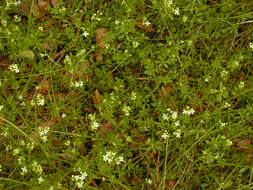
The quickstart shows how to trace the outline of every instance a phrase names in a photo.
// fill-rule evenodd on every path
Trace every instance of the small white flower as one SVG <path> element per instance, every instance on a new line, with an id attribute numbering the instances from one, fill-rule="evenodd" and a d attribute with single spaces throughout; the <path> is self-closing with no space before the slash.
<path id="1" fill-rule="evenodd" d="M 164 121 L 165 120 L 168 121 L 169 119 L 168 115 L 164 113 L 162 117 Z"/>
<path id="2" fill-rule="evenodd" d="M 188 17 L 184 15 L 183 18 L 183 22 L 185 23 L 187 21 Z"/>
<path id="3" fill-rule="evenodd" d="M 63 62 L 64 62 L 64 64 L 72 65 L 72 62 L 70 57 L 68 56 L 70 55 L 66 55 L 66 56 Z"/>
<path id="4" fill-rule="evenodd" d="M 124 105 L 122 109 L 123 113 L 124 111 L 125 116 L 129 116 L 130 114 L 131 108 L 128 106 Z"/>
<path id="5" fill-rule="evenodd" d="M 227 146 L 231 146 L 233 143 L 230 139 L 226 139 L 226 144 Z"/>
<path id="6" fill-rule="evenodd" d="M 139 43 L 135 41 L 133 42 L 132 43 L 133 47 L 136 48 L 139 46 Z"/>
<path id="7" fill-rule="evenodd" d="M 166 140 L 169 136 L 168 132 L 167 131 L 166 129 L 162 136 L 162 138 Z"/>
<path id="8" fill-rule="evenodd" d="M 244 87 L 244 81 L 240 81 L 239 86 L 240 89 L 243 89 Z"/>
<path id="9" fill-rule="evenodd" d="M 17 64 L 11 64 L 9 67 L 10 71 L 18 73 L 20 72 Z"/>
<path id="10" fill-rule="evenodd" d="M 148 183 L 150 186 L 152 184 L 152 180 L 150 179 L 145 179 L 146 183 Z"/>
<path id="11" fill-rule="evenodd" d="M 115 24 L 118 25 L 119 23 L 118 19 L 117 21 L 116 19 Z"/>
<path id="12" fill-rule="evenodd" d="M 67 116 L 65 113 L 62 113 L 61 117 L 64 118 Z"/>
<path id="13" fill-rule="evenodd" d="M 172 113 L 172 118 L 175 119 L 177 118 L 177 113 L 178 112 L 174 111 Z"/>
<path id="14" fill-rule="evenodd" d="M 96 130 L 99 126 L 99 123 L 95 121 L 93 123 L 92 121 L 91 128 L 92 130 Z"/>
<path id="15" fill-rule="evenodd" d="M 116 160 L 116 164 L 118 165 L 122 162 L 124 162 L 124 160 L 123 156 L 119 156 Z"/>
<path id="16" fill-rule="evenodd" d="M 173 134 L 178 138 L 182 137 L 181 136 L 181 130 L 179 129 L 173 132 Z"/>
<path id="17" fill-rule="evenodd" d="M 82 188 L 83 187 L 83 183 L 85 182 L 82 181 L 77 182 L 76 184 L 78 188 Z"/>
<path id="18" fill-rule="evenodd" d="M 114 152 L 108 151 L 107 150 L 106 155 L 103 156 L 104 161 L 108 162 L 109 164 L 115 159 L 116 153 Z"/>
<path id="19" fill-rule="evenodd" d="M 136 98 L 136 92 L 133 91 L 131 94 L 131 100 L 135 100 Z"/>
<path id="20" fill-rule="evenodd" d="M 21 175 L 25 175 L 28 171 L 25 165 L 22 169 L 21 167 L 22 172 L 21 170 Z"/>
<path id="21" fill-rule="evenodd" d="M 152 23 L 151 22 L 150 23 L 147 19 L 144 23 L 144 25 L 148 26 Z"/>
<path id="22" fill-rule="evenodd" d="M 19 154 L 20 153 L 20 149 L 19 148 L 15 148 L 13 151 L 13 155 L 15 156 Z"/>
<path id="23" fill-rule="evenodd" d="M 2 105 L 0 105 L 0 111 L 5 107 Z"/>
<path id="24" fill-rule="evenodd" d="M 174 14 L 176 15 L 180 15 L 179 10 L 179 8 L 174 8 L 176 9 L 173 9 Z"/>
<path id="25" fill-rule="evenodd" d="M 180 122 L 178 121 L 177 121 L 173 124 L 177 127 L 180 126 Z"/>
<path id="26" fill-rule="evenodd" d="M 45 180 L 41 177 L 39 177 L 38 180 L 39 184 L 43 183 L 44 181 Z"/>
<path id="27" fill-rule="evenodd" d="M 83 36 L 87 37 L 89 34 L 88 32 L 84 31 L 83 34 Z"/>
<path id="28" fill-rule="evenodd" d="M 84 82 L 82 81 L 75 81 L 73 85 L 72 83 L 72 85 L 77 88 L 82 88 L 84 86 Z"/>
<path id="29" fill-rule="evenodd" d="M 166 8 L 167 7 L 171 7 L 172 3 L 173 3 L 172 0 L 166 0 L 164 1 L 165 3 Z"/>
<path id="30" fill-rule="evenodd" d="M 249 45 L 250 48 L 253 49 L 253 42 L 250 42 Z"/>

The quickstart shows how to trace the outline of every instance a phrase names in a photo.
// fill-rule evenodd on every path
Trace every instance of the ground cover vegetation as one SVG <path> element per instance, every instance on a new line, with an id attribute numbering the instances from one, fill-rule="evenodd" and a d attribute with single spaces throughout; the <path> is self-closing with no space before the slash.
<path id="1" fill-rule="evenodd" d="M 214 189 L 253 189 L 252 137 L 253 133 L 253 58 L 253 1 L 245 0 L 91 0 L 0 0 L 0 189 L 32 189 L 36 190 L 99 189 L 131 190 Z"/>

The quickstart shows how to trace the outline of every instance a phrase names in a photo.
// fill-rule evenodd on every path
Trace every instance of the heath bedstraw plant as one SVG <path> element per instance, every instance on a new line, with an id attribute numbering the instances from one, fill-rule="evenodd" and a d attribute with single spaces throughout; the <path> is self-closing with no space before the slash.
<path id="1" fill-rule="evenodd" d="M 159 190 L 172 189 L 253 189 L 252 135 L 253 99 L 251 95 L 253 90 L 252 65 L 253 40 L 252 29 L 252 3 L 248 1 L 218 1 L 208 0 L 196 1 L 150 0 L 144 1 L 132 0 L 98 1 L 84 0 L 63 1 L 59 0 L 45 1 L 5 0 L 0 3 L 0 189 L 127 189 Z"/>

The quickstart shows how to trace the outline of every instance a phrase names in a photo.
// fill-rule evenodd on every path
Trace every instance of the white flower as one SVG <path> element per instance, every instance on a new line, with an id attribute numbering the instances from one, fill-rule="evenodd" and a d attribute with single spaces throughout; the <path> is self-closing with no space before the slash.
<path id="1" fill-rule="evenodd" d="M 0 111 L 5 107 L 2 105 L 0 105 Z"/>
<path id="2" fill-rule="evenodd" d="M 181 136 L 181 130 L 179 129 L 173 132 L 173 134 L 178 138 L 182 137 Z"/>
<path id="3" fill-rule="evenodd" d="M 186 108 L 186 109 L 183 110 L 183 114 L 188 115 L 192 115 L 196 112 L 195 111 L 192 107 L 191 110 L 188 105 Z"/>
<path id="4" fill-rule="evenodd" d="M 39 177 L 38 180 L 39 184 L 43 183 L 44 181 L 45 180 L 41 177 Z"/>
<path id="5" fill-rule="evenodd" d="M 108 162 L 109 164 L 115 159 L 116 153 L 114 152 L 108 151 L 107 150 L 106 155 L 103 156 L 104 161 Z"/>
<path id="6" fill-rule="evenodd" d="M 253 49 L 253 42 L 250 42 L 249 45 L 250 48 Z"/>
<path id="7" fill-rule="evenodd" d="M 62 113 L 61 117 L 64 118 L 66 117 L 66 114 L 64 113 Z"/>
<path id="8" fill-rule="evenodd" d="M 144 23 L 144 25 L 148 26 L 152 23 L 151 22 L 150 23 L 147 19 Z"/>
<path id="9" fill-rule="evenodd" d="M 76 184 L 78 188 L 82 188 L 83 187 L 83 183 L 85 182 L 82 181 L 77 182 Z"/>
<path id="10" fill-rule="evenodd" d="M 116 164 L 118 165 L 122 162 L 124 162 L 124 160 L 123 156 L 119 156 L 116 160 Z"/>
<path id="11" fill-rule="evenodd" d="M 227 146 L 231 146 L 233 143 L 230 139 L 226 139 L 226 144 Z"/>
<path id="12" fill-rule="evenodd" d="M 173 9 L 174 14 L 176 15 L 180 15 L 179 10 L 179 8 L 174 8 L 176 9 Z"/>
<path id="13" fill-rule="evenodd" d="M 17 64 L 11 64 L 9 67 L 10 71 L 18 73 L 20 72 Z"/>
<path id="14" fill-rule="evenodd" d="M 188 17 L 184 15 L 183 18 L 183 22 L 186 22 L 188 18 Z"/>
<path id="15" fill-rule="evenodd" d="M 89 34 L 88 32 L 84 31 L 83 34 L 83 36 L 87 37 Z"/>
<path id="16" fill-rule="evenodd" d="M 19 148 L 15 148 L 13 151 L 13 155 L 15 156 L 19 154 L 20 153 L 20 149 Z"/>
<path id="17" fill-rule="evenodd" d="M 174 111 L 172 113 L 172 118 L 175 119 L 177 118 L 177 113 L 178 112 Z"/>
<path id="18" fill-rule="evenodd" d="M 169 119 L 168 115 L 164 113 L 162 117 L 164 120 L 168 121 Z"/>
<path id="19" fill-rule="evenodd" d="M 170 7 L 171 7 L 172 3 L 173 3 L 172 0 L 165 0 L 164 3 L 165 1 L 165 6 Z"/>
<path id="20" fill-rule="evenodd" d="M 177 127 L 180 126 L 180 122 L 178 121 L 177 121 L 173 124 Z"/>
<path id="21" fill-rule="evenodd" d="M 135 41 L 133 42 L 132 43 L 133 47 L 136 48 L 139 46 L 139 43 Z"/>
<path id="22" fill-rule="evenodd" d="M 119 23 L 118 19 L 117 21 L 116 19 L 115 24 L 118 25 Z"/>
<path id="23" fill-rule="evenodd" d="M 150 179 L 145 179 L 146 183 L 150 184 L 151 185 L 152 184 L 152 180 Z"/>
<path id="24" fill-rule="evenodd" d="M 96 130 L 99 126 L 99 123 L 95 121 L 93 123 L 92 121 L 91 128 L 92 130 Z"/>
<path id="25" fill-rule="evenodd" d="M 131 94 L 131 100 L 135 100 L 136 98 L 136 92 L 133 91 Z"/>
<path id="26" fill-rule="evenodd" d="M 169 136 L 168 132 L 167 131 L 166 129 L 162 136 L 162 138 L 166 140 Z"/>
<path id="27" fill-rule="evenodd" d="M 71 83 L 71 86 L 73 86 L 77 88 L 82 88 L 84 86 L 84 82 L 82 81 L 76 81 L 73 83 Z"/>
<path id="28" fill-rule="evenodd" d="M 244 81 L 240 81 L 239 87 L 240 89 L 244 88 Z"/>
<path id="29" fill-rule="evenodd" d="M 68 56 L 70 55 L 66 55 L 66 56 L 63 62 L 64 62 L 64 64 L 72 65 L 72 62 L 70 57 Z"/>
<path id="30" fill-rule="evenodd" d="M 124 105 L 122 109 L 123 113 L 124 111 L 125 116 L 129 116 L 130 115 L 129 111 L 130 113 L 131 109 L 129 106 Z"/>
<path id="31" fill-rule="evenodd" d="M 28 171 L 25 165 L 22 169 L 21 167 L 22 173 L 21 171 L 21 175 L 25 175 Z"/>

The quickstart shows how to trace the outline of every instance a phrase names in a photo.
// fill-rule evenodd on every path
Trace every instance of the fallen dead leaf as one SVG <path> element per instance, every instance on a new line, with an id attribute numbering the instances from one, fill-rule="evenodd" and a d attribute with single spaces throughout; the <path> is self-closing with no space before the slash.
<path id="1" fill-rule="evenodd" d="M 51 0 L 51 5 L 52 3 L 53 7 L 59 7 L 59 3 L 58 0 Z"/>
<path id="2" fill-rule="evenodd" d="M 96 28 L 95 36 L 96 40 L 96 44 L 98 47 L 98 48 L 95 54 L 96 58 L 96 61 L 101 61 L 103 60 L 102 51 L 104 49 L 105 45 L 105 41 L 108 31 L 108 29 L 104 28 L 98 28 L 97 30 Z"/>
<path id="3" fill-rule="evenodd" d="M 113 123 L 109 121 L 106 121 L 106 123 L 105 121 L 101 127 L 99 127 L 99 130 L 102 135 L 102 137 L 104 137 L 109 133 L 113 131 Z"/>
<path id="4" fill-rule="evenodd" d="M 40 90 L 38 92 L 44 95 L 46 95 L 50 87 L 50 82 L 47 80 L 43 80 L 39 85 L 40 89 L 39 87 Z"/>
<path id="5" fill-rule="evenodd" d="M 98 105 L 102 102 L 101 99 L 100 94 L 97 88 L 95 91 L 95 96 L 94 94 L 93 100 L 94 104 Z"/>

